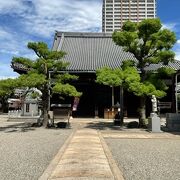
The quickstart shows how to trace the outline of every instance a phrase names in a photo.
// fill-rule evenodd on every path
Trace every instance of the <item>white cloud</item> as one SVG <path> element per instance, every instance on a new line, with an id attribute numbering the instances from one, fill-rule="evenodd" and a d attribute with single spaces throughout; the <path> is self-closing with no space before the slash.
<path id="1" fill-rule="evenodd" d="M 26 1 L 19 1 L 12 0 L 12 4 L 8 3 L 0 3 L 0 7 L 2 4 L 4 8 L 5 6 L 6 12 L 11 10 L 14 13 L 20 17 L 24 19 L 23 25 L 27 33 L 34 34 L 46 37 L 50 37 L 54 34 L 55 30 L 66 31 L 89 31 L 92 29 L 96 29 L 101 30 L 101 18 L 102 0 L 82 0 L 54 0 L 48 1 L 50 0 L 32 0 L 27 3 L 22 3 Z M 1 8 L 0 13 L 2 13 Z M 15 8 L 12 7 L 15 6 Z"/>
<path id="2" fill-rule="evenodd" d="M 18 74 L 14 72 L 13 71 L 11 67 L 10 68 L 10 64 L 6 64 L 0 63 L 0 79 L 13 78 L 18 77 Z"/>
<path id="3" fill-rule="evenodd" d="M 0 14 L 5 14 L 11 12 L 11 13 L 16 11 L 17 9 L 19 12 L 22 11 L 24 9 L 23 2 L 22 0 L 13 0 L 9 1 L 5 0 L 7 1 L 0 1 Z"/>
<path id="4" fill-rule="evenodd" d="M 176 43 L 179 44 L 180 44 L 180 39 L 178 39 Z"/>
<path id="5" fill-rule="evenodd" d="M 176 31 L 176 29 L 177 23 L 166 23 L 164 24 L 163 24 L 162 28 L 164 29 L 168 29 L 172 31 Z"/>
<path id="6" fill-rule="evenodd" d="M 4 28 L 0 27 L 0 53 L 6 54 L 17 55 L 19 54 L 19 45 L 20 45 L 18 40 L 17 37 L 16 33 L 12 32 L 11 31 L 10 29 L 6 28 Z"/>
<path id="7" fill-rule="evenodd" d="M 179 50 L 175 50 L 175 58 L 176 60 L 180 60 L 180 47 Z"/>
<path id="8" fill-rule="evenodd" d="M 179 40 L 178 40 L 173 49 L 174 49 L 175 54 L 175 58 L 176 60 L 180 60 L 180 43 L 177 42 L 180 42 Z"/>
<path id="9" fill-rule="evenodd" d="M 15 0 L 7 1 L 0 0 L 0 17 L 6 16 L 10 18 L 8 24 L 0 22 L 0 52 L 1 60 L 4 56 L 3 62 L 6 62 L 6 64 L 0 64 L 0 77 L 9 77 L 14 76 L 14 73 L 10 66 L 10 62 L 13 56 L 22 56 L 34 59 L 35 57 L 34 53 L 26 47 L 26 46 L 29 41 L 40 40 L 49 40 L 53 41 L 53 37 L 56 30 L 61 31 L 77 31 L 81 32 L 90 31 L 101 31 L 101 20 L 102 0 L 27 0 Z"/>
<path id="10" fill-rule="evenodd" d="M 6 54 L 12 56 L 24 56 L 25 54 L 25 57 L 34 57 L 30 50 L 28 49 L 27 48 L 27 43 L 33 40 L 31 40 L 27 37 L 17 33 L 13 30 L 9 28 L 4 28 L 0 27 L 0 54 Z"/>

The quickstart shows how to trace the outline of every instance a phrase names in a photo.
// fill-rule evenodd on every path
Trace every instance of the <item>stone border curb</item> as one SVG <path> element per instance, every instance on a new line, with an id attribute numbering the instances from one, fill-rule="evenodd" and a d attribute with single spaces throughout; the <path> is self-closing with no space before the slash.
<path id="1" fill-rule="evenodd" d="M 38 179 L 39 180 L 48 180 L 50 177 L 53 171 L 56 167 L 65 151 L 70 142 L 76 131 L 73 131 L 71 134 L 60 149 L 53 159 L 43 173 Z"/>
<path id="2" fill-rule="evenodd" d="M 123 174 L 122 172 L 118 167 L 112 155 L 110 150 L 109 149 L 109 148 L 100 132 L 98 132 L 102 146 L 103 146 L 103 149 L 109 163 L 109 165 L 113 174 L 113 175 L 115 179 L 116 180 L 124 180 Z"/>

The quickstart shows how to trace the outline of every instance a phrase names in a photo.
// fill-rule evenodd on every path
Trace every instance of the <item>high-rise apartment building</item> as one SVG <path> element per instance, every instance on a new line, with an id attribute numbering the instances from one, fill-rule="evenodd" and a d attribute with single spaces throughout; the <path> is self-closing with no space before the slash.
<path id="1" fill-rule="evenodd" d="M 139 22 L 144 19 L 151 18 L 155 18 L 156 16 L 156 0 L 103 0 L 102 19 L 102 31 L 105 32 L 112 32 L 116 30 L 120 30 L 122 26 L 125 21 L 130 20 L 134 22 Z"/>

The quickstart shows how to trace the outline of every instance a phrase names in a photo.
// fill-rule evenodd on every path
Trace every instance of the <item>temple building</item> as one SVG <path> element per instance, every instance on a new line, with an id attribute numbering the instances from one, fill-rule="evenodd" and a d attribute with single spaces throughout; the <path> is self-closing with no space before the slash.
<path id="1" fill-rule="evenodd" d="M 96 70 L 106 66 L 112 68 L 112 69 L 121 67 L 123 61 L 130 59 L 136 61 L 136 60 L 132 54 L 124 51 L 122 47 L 118 46 L 113 42 L 112 38 L 112 34 L 108 33 L 89 33 L 67 32 L 56 32 L 55 35 L 52 50 L 57 51 L 63 51 L 67 53 L 63 59 L 66 62 L 70 63 L 66 70 L 58 73 L 62 73 L 67 72 L 79 76 L 78 81 L 73 81 L 73 83 L 79 92 L 80 90 L 83 94 L 80 99 L 77 111 L 72 114 L 76 117 L 103 117 L 108 118 L 107 112 L 111 111 L 112 105 L 112 88 L 108 86 L 98 84 L 95 82 L 96 78 Z M 125 91 L 123 99 L 124 103 L 124 115 L 128 117 L 138 117 L 139 98 L 132 93 Z M 165 102 L 169 102 L 170 106 L 164 112 L 175 112 L 177 104 L 176 99 L 177 92 L 175 86 L 175 80 L 178 77 L 172 76 L 172 78 L 166 80 L 166 82 L 169 87 L 167 94 L 169 94 L 160 101 Z M 114 101 L 114 105 L 121 103 L 120 94 L 120 87 L 115 87 L 113 90 Z M 24 73 L 29 70 L 21 65 L 22 64 L 13 63 L 12 66 L 15 72 Z M 176 61 L 167 65 L 172 68 L 178 72 L 180 69 L 180 61 Z M 147 71 L 154 70 L 164 66 L 166 66 L 162 64 L 152 64 L 146 68 Z M 55 97 L 51 99 L 51 104 L 56 104 L 61 103 L 61 100 Z M 147 102 L 149 105 L 147 110 L 148 116 L 151 111 L 151 102 L 150 97 Z"/>

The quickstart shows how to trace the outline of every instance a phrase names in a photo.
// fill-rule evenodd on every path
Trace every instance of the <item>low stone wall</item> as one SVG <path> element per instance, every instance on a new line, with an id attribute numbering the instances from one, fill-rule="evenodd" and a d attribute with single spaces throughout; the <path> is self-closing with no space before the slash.
<path id="1" fill-rule="evenodd" d="M 8 121 L 13 122 L 22 122 L 33 123 L 37 123 L 38 118 L 39 120 L 40 115 L 36 116 L 31 116 L 25 115 L 27 116 L 22 116 L 22 111 L 20 110 L 11 110 L 13 111 L 9 111 L 8 114 Z"/>
<path id="2" fill-rule="evenodd" d="M 167 113 L 166 116 L 166 125 L 170 131 L 180 131 L 180 114 L 176 113 Z"/>
<path id="3" fill-rule="evenodd" d="M 14 122 L 19 122 L 32 123 L 37 123 L 38 117 L 12 117 L 7 119 L 9 120 L 7 121 Z"/>

